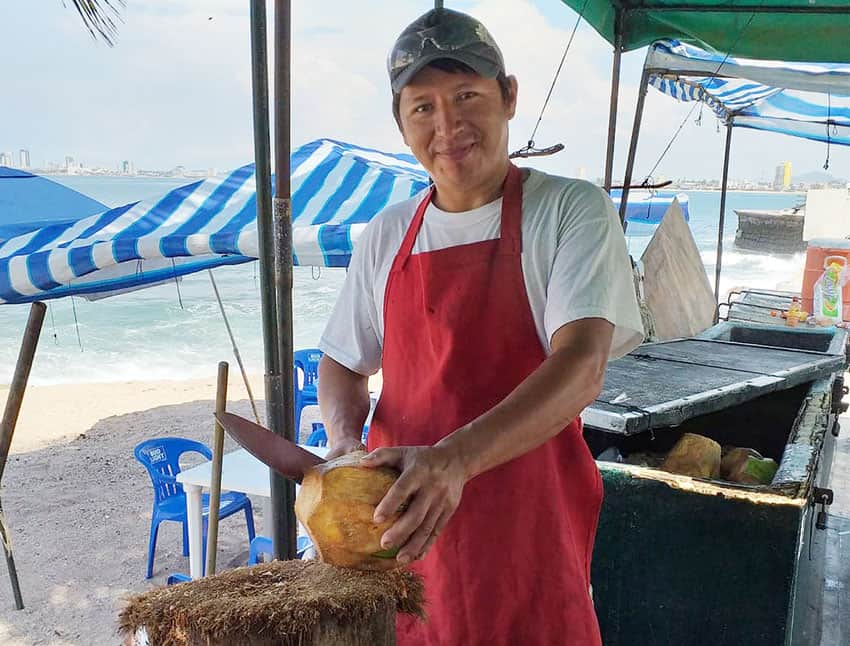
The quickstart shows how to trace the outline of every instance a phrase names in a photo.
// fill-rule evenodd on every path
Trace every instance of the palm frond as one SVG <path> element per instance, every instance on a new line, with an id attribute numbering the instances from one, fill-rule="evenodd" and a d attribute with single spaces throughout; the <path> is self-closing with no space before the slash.
<path id="1" fill-rule="evenodd" d="M 110 46 L 114 45 L 118 30 L 117 22 L 121 21 L 120 11 L 125 5 L 125 0 L 71 0 L 74 7 L 82 19 L 84 24 L 93 38 L 101 37 Z M 67 6 L 66 1 L 62 0 L 63 6 Z"/>

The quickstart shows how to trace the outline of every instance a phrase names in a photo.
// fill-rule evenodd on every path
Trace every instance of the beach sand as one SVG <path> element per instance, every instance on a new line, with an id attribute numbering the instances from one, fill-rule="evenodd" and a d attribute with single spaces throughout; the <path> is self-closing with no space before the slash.
<path id="1" fill-rule="evenodd" d="M 2 483 L 2 498 L 25 608 L 17 611 L 6 567 L 0 566 L 0 643 L 6 646 L 41 645 L 104 645 L 121 643 L 116 631 L 118 614 L 127 595 L 164 584 L 170 573 L 188 572 L 188 559 L 182 555 L 181 529 L 178 523 L 163 523 L 160 527 L 152 580 L 144 579 L 153 492 L 146 470 L 133 458 L 133 447 L 143 440 L 160 436 L 180 436 L 212 443 L 215 376 L 199 380 L 31 386 L 26 392 Z M 239 514 L 220 521 L 217 569 L 247 564 L 248 544 L 244 516 Z M 239 375 L 231 369 L 228 410 L 252 418 L 251 409 Z M 303 434 L 318 417 L 318 408 L 305 409 L 302 425 Z M 258 531 L 263 527 L 262 499 L 254 499 L 253 506 Z M 251 379 L 255 397 L 263 398 L 262 376 Z M 0 386 L 0 402 L 5 403 L 9 388 Z M 227 437 L 225 451 L 238 447 Z"/>

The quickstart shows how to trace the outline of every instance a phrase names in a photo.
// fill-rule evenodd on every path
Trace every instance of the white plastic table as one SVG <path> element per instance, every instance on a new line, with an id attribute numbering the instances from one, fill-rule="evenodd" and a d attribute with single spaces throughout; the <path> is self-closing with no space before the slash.
<path id="1" fill-rule="evenodd" d="M 189 573 L 192 579 L 201 578 L 203 571 L 203 543 L 202 492 L 204 488 L 210 489 L 212 469 L 212 462 L 208 461 L 181 472 L 175 477 L 183 486 L 186 494 L 189 548 Z M 223 455 L 222 463 L 221 490 L 240 492 L 265 498 L 264 503 L 270 502 L 270 481 L 269 468 L 242 448 Z M 302 447 L 322 457 L 328 453 L 327 447 L 312 447 Z M 271 513 L 264 513 L 267 523 Z"/>

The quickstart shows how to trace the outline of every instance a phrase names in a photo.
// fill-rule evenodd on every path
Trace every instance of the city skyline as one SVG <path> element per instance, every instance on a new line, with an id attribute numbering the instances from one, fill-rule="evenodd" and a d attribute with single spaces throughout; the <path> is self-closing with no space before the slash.
<path id="1" fill-rule="evenodd" d="M 48 12 L 32 3 L 16 3 L 5 10 L 0 36 L 11 51 L 27 52 L 4 76 L 4 87 L 15 100 L 3 102 L 0 150 L 30 149 L 35 166 L 62 159 L 67 154 L 91 167 L 112 168 L 123 160 L 133 160 L 137 169 L 205 168 L 232 169 L 253 161 L 252 107 L 248 8 L 222 0 L 188 0 L 177 4 L 161 0 L 127 4 L 114 49 L 90 38 L 73 11 L 58 7 Z M 334 0 L 328 5 L 294 0 L 293 15 L 292 147 L 323 136 L 392 152 L 407 152 L 392 117 L 385 68 L 386 50 L 402 27 L 432 4 L 415 0 L 380 3 L 380 20 L 370 8 Z M 603 173 L 610 92 L 611 48 L 592 28 L 581 23 L 534 140 L 539 147 L 563 143 L 566 150 L 553 157 L 524 162 L 550 172 L 567 175 L 583 165 L 592 180 Z M 511 0 L 509 12 L 505 0 L 457 0 L 452 6 L 480 17 L 501 44 L 509 72 L 517 74 L 520 90 L 517 114 L 511 125 L 511 150 L 524 146 L 533 131 L 577 16 L 557 0 Z M 708 109 L 700 120 L 698 113 L 650 88 L 634 176 L 640 180 L 652 169 L 655 176 L 704 178 L 720 176 L 725 132 Z M 804 172 L 822 167 L 828 155 L 824 144 L 737 128 L 733 137 L 730 176 L 757 181 L 772 179 L 776 160 L 787 160 Z M 644 51 L 638 50 L 624 55 L 614 174 L 622 176 Z M 842 177 L 850 174 L 850 151 L 833 145 L 830 154 L 830 172 Z M 681 123 L 683 130 L 661 161 L 657 163 Z M 49 35 L 51 48 L 31 46 Z"/>
<path id="2" fill-rule="evenodd" d="M 33 166 L 30 162 L 31 157 L 29 149 L 20 149 L 17 164 L 11 152 L 3 152 L 0 146 L 0 166 L 7 166 L 44 174 L 97 175 L 115 175 L 127 177 L 140 176 L 201 178 L 217 176 L 220 171 L 212 166 L 204 169 L 188 168 L 181 163 L 163 168 L 138 168 L 131 159 L 120 159 L 112 167 L 98 166 L 89 167 L 72 155 L 66 155 L 62 162 L 51 161 L 45 164 Z M 808 170 L 799 174 L 798 179 L 794 182 L 793 165 L 789 160 L 767 165 L 775 169 L 772 178 L 765 173 L 758 179 L 729 176 L 729 188 L 737 190 L 760 190 L 771 189 L 779 191 L 813 187 L 842 186 L 848 184 L 848 179 L 822 170 Z M 684 176 L 655 178 L 659 181 L 671 180 L 673 188 L 688 188 L 695 189 L 720 186 L 719 177 L 691 177 Z M 585 166 L 577 166 L 569 176 L 601 183 L 601 177 L 589 177 Z M 615 184 L 623 178 L 615 177 Z M 11 156 L 13 163 L 7 163 Z M 221 169 L 225 172 L 234 169 Z"/>

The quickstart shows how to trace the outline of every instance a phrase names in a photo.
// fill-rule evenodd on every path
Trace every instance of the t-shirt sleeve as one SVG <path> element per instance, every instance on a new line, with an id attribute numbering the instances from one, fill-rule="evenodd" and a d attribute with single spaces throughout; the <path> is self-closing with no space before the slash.
<path id="1" fill-rule="evenodd" d="M 346 278 L 319 343 L 319 348 L 334 360 L 351 370 L 365 376 L 373 375 L 381 368 L 382 344 L 378 332 L 379 313 L 375 302 L 374 285 L 376 268 L 375 227 L 373 222 L 361 235 L 354 249 Z"/>
<path id="2" fill-rule="evenodd" d="M 558 231 L 558 244 L 547 289 L 547 301 L 544 318 L 544 324 L 548 339 L 564 324 L 584 318 L 604 318 L 615 326 L 609 357 L 613 359 L 625 355 L 641 343 L 644 335 L 625 239 L 618 214 L 608 195 L 598 187 L 588 182 L 573 182 L 562 197 Z"/>

